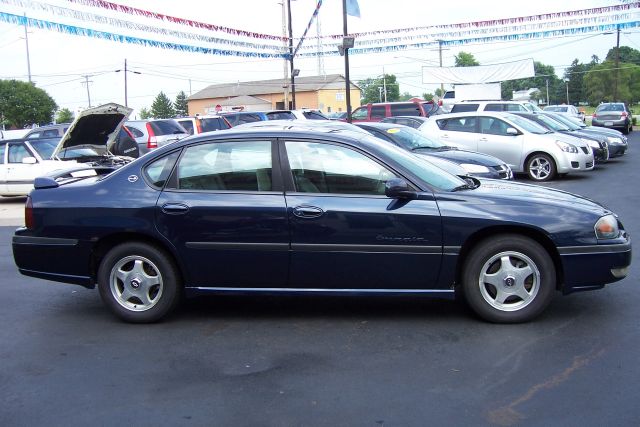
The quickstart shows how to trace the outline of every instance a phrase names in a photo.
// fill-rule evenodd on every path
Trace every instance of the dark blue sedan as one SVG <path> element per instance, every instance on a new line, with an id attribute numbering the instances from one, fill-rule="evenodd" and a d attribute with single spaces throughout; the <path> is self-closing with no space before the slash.
<path id="1" fill-rule="evenodd" d="M 175 307 L 181 296 L 214 293 L 272 293 L 422 295 L 451 298 L 459 292 L 482 319 L 506 323 L 528 321 L 541 313 L 557 290 L 566 293 L 598 288 L 626 277 L 631 260 L 631 239 L 614 213 L 593 201 L 561 191 L 507 181 L 462 180 L 397 147 L 361 132 L 332 129 L 309 131 L 281 128 L 241 129 L 198 135 L 164 146 L 112 172 L 40 177 L 25 204 L 25 227 L 16 230 L 13 240 L 13 255 L 21 274 L 98 289 L 104 302 L 118 317 L 131 322 L 159 321 Z"/>
<path id="2" fill-rule="evenodd" d="M 363 122 L 355 124 L 375 136 L 398 146 L 415 154 L 426 156 L 431 159 L 436 158 L 444 159 L 460 166 L 469 175 L 481 178 L 504 179 L 513 180 L 513 173 L 510 167 L 503 161 L 493 156 L 482 153 L 460 149 L 446 145 L 435 139 L 430 138 L 424 133 L 411 127 L 392 123 Z"/>

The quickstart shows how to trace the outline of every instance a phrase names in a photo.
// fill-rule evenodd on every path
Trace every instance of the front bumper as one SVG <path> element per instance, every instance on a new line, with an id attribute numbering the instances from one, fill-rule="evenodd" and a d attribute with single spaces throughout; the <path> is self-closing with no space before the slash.
<path id="1" fill-rule="evenodd" d="M 615 282 L 624 278 L 631 263 L 632 256 L 631 239 L 627 235 L 626 242 L 618 244 L 569 247 L 558 247 L 564 274 L 564 282 L 562 286 L 562 292 L 566 294 L 584 290 L 597 289 L 602 287 L 606 284 Z"/>

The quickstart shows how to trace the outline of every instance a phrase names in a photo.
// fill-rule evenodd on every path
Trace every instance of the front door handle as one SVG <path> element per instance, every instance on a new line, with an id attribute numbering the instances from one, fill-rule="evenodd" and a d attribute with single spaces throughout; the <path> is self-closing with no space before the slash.
<path id="1" fill-rule="evenodd" d="M 316 218 L 321 216 L 325 213 L 321 208 L 313 206 L 304 205 L 298 206 L 293 208 L 293 214 L 300 218 Z"/>
<path id="2" fill-rule="evenodd" d="M 186 214 L 189 210 L 189 206 L 179 203 L 168 203 L 166 204 L 161 207 L 163 213 L 171 215 L 181 215 Z"/>

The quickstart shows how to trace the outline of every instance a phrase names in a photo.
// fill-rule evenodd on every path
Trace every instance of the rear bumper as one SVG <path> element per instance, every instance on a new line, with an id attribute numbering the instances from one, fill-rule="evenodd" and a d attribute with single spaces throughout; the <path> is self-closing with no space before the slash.
<path id="1" fill-rule="evenodd" d="M 14 260 L 17 267 L 22 274 L 47 280 L 76 284 L 90 288 L 94 286 L 89 270 L 91 250 L 89 244 L 76 239 L 54 238 L 34 237 L 19 234 L 22 229 L 18 229 L 12 240 L 12 245 Z"/>

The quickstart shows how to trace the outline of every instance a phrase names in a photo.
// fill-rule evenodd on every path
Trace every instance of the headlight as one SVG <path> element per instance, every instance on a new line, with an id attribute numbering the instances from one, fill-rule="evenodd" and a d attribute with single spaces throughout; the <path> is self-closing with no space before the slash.
<path id="1" fill-rule="evenodd" d="M 459 166 L 463 168 L 469 173 L 489 173 L 490 169 L 487 167 L 481 165 L 475 164 L 460 164 Z"/>
<path id="2" fill-rule="evenodd" d="M 582 142 L 591 147 L 595 149 L 599 149 L 601 148 L 599 143 L 597 141 L 589 139 L 581 138 L 581 142 Z"/>
<path id="3" fill-rule="evenodd" d="M 610 239 L 617 238 L 619 234 L 618 222 L 614 215 L 607 215 L 600 218 L 596 223 L 594 227 L 597 239 Z"/>
<path id="4" fill-rule="evenodd" d="M 578 150 L 576 146 L 567 143 L 562 141 L 556 140 L 556 144 L 562 151 L 570 153 L 578 153 Z"/>
<path id="5" fill-rule="evenodd" d="M 610 143 L 617 143 L 619 144 L 623 142 L 622 138 L 608 136 L 607 138 Z"/>

